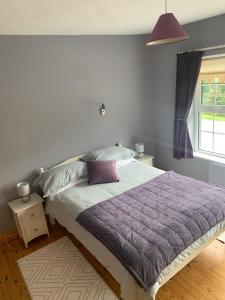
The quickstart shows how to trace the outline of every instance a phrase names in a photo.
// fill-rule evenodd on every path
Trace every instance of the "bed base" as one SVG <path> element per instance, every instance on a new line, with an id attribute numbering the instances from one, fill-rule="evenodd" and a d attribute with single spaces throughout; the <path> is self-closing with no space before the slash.
<path id="1" fill-rule="evenodd" d="M 49 221 L 50 224 L 53 225 L 57 224 L 57 226 L 61 227 L 66 233 L 68 235 L 75 245 L 80 251 L 97 272 L 104 280 L 113 291 L 120 300 L 124 300 L 121 296 L 121 288 L 120 284 L 105 267 L 101 264 L 81 242 L 71 233 L 63 226 L 57 222 L 55 218 L 48 215 Z M 170 279 L 175 275 L 182 269 L 191 261 L 203 250 L 223 233 L 224 233 L 224 228 L 223 228 L 213 236 L 210 238 L 208 240 L 204 245 L 204 246 L 199 248 L 191 255 L 178 267 L 174 270 L 170 274 L 167 278 L 165 278 L 163 283 L 157 288 L 157 290 L 153 296 L 148 295 L 148 300 L 154 300 L 157 292 L 159 288 L 160 288 Z"/>
<path id="2" fill-rule="evenodd" d="M 61 227 L 65 229 L 65 231 L 80 251 L 88 261 L 100 275 L 109 286 L 112 289 L 119 299 L 123 300 L 120 295 L 121 295 L 121 287 L 119 283 L 105 267 L 86 249 L 78 239 L 63 226 L 59 224 L 55 218 L 49 215 L 48 214 L 50 224 L 53 225 L 56 223 Z M 210 238 L 207 241 L 204 245 L 200 247 L 182 263 L 175 270 L 168 275 L 160 285 L 156 288 L 154 292 L 154 296 L 149 295 L 147 300 L 155 300 L 155 298 L 159 288 L 160 288 L 169 280 L 188 264 L 191 261 L 203 250 L 211 243 L 218 238 L 221 234 L 225 234 L 225 225 L 222 229 Z M 83 157 L 84 154 L 82 154 L 69 159 L 68 159 L 54 166 L 62 165 L 79 160 Z M 40 171 L 42 172 L 45 170 L 41 167 Z M 225 244 L 225 237 L 222 238 Z M 146 300 L 145 295 L 143 299 L 141 300 Z"/>

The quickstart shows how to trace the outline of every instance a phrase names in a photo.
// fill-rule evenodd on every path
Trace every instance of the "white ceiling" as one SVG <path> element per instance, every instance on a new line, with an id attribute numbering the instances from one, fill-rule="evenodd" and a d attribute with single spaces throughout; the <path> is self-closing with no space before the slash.
<path id="1" fill-rule="evenodd" d="M 152 29 L 159 15 L 164 12 L 164 0 L 0 0 L 0 34 L 19 35 L 66 35 L 101 34 L 136 34 L 149 33 Z M 168 0 L 168 12 L 174 12 L 179 21 L 184 24 L 220 14 L 225 13 L 225 0 Z"/>

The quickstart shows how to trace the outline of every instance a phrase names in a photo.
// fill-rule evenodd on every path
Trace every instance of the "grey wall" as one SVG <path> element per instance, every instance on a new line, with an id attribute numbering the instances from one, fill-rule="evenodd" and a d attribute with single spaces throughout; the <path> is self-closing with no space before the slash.
<path id="1" fill-rule="evenodd" d="M 151 104 L 153 109 L 154 126 L 153 135 L 150 131 L 150 139 L 155 141 L 155 146 L 156 162 L 158 167 L 168 170 L 173 169 L 181 173 L 201 180 L 208 181 L 208 175 L 209 161 L 197 158 L 188 160 L 179 160 L 173 159 L 173 152 L 172 148 L 173 144 L 173 136 L 175 97 L 176 63 L 176 53 L 179 51 L 219 45 L 225 44 L 225 15 L 220 16 L 187 25 L 185 28 L 190 37 L 190 39 L 184 42 L 165 46 L 158 46 L 151 49 L 151 54 L 148 60 L 148 67 L 152 72 L 152 100 Z M 149 126 L 151 126 L 152 122 L 149 122 Z M 207 55 L 211 54 L 209 50 Z M 223 49 L 223 53 L 225 53 L 225 49 Z"/>
<path id="2" fill-rule="evenodd" d="M 6 203 L 16 197 L 15 183 L 24 179 L 32 180 L 34 176 L 33 170 L 40 167 L 48 167 L 71 156 L 105 145 L 113 144 L 117 141 L 121 141 L 127 145 L 133 146 L 136 141 L 145 142 L 146 152 L 156 154 L 156 165 L 164 169 L 173 169 L 184 174 L 207 181 L 209 161 L 198 159 L 178 161 L 172 158 L 173 128 L 175 97 L 176 58 L 177 51 L 225 44 L 225 15 L 186 25 L 190 39 L 184 42 L 166 46 L 158 46 L 153 48 L 144 46 L 146 37 L 140 36 L 85 36 L 53 36 L 0 36 L 0 191 L 0 232 L 12 226 L 12 216 Z M 98 102 L 105 102 L 107 113 L 105 117 L 101 117 L 98 112 Z"/>
<path id="3" fill-rule="evenodd" d="M 12 216 L 6 202 L 15 198 L 16 192 L 15 184 L 24 179 L 32 179 L 33 170 L 40 167 L 48 167 L 67 158 L 100 146 L 107 145 L 120 141 L 127 145 L 133 145 L 136 140 L 143 140 L 149 148 L 153 147 L 151 137 L 145 134 L 143 120 L 145 115 L 144 70 L 144 55 L 143 37 L 132 36 L 90 37 L 16 36 L 0 36 L 0 184 L 0 231 L 12 227 Z M 107 113 L 105 117 L 98 115 L 98 102 L 105 102 Z"/>

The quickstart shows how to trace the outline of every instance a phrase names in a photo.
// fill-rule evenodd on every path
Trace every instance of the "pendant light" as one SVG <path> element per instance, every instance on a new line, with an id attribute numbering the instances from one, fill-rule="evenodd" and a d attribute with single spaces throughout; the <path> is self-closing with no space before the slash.
<path id="1" fill-rule="evenodd" d="M 165 13 L 160 16 L 146 44 L 147 45 L 151 46 L 152 45 L 159 45 L 164 44 L 175 43 L 189 38 L 187 34 L 179 23 L 175 17 L 173 13 L 167 13 L 167 0 L 165 0 Z"/>

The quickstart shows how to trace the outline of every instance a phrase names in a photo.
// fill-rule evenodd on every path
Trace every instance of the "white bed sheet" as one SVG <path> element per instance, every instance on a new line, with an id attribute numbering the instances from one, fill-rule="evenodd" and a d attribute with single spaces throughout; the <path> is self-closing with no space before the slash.
<path id="1" fill-rule="evenodd" d="M 146 182 L 151 179 L 159 175 L 164 173 L 164 171 L 147 165 L 141 162 L 134 160 L 128 164 L 117 169 L 118 175 L 120 179 L 119 182 L 104 184 L 88 185 L 87 180 L 83 181 L 77 185 L 71 187 L 58 194 L 53 198 L 53 202 L 56 200 L 62 202 L 67 210 L 73 211 L 75 218 L 84 210 L 98 203 L 106 200 L 118 195 L 139 185 Z"/>
<path id="2" fill-rule="evenodd" d="M 154 286 L 146 292 L 138 285 L 132 276 L 122 265 L 116 257 L 99 241 L 91 234 L 76 222 L 75 219 L 81 212 L 91 206 L 124 192 L 149 180 L 165 172 L 158 169 L 144 164 L 140 162 L 133 162 L 118 169 L 120 179 L 120 183 L 105 184 L 89 186 L 84 182 L 76 186 L 64 191 L 56 196 L 53 201 L 47 200 L 46 212 L 53 217 L 79 240 L 113 276 L 121 284 L 121 297 L 125 300 L 147 300 L 154 299 L 159 288 L 178 271 L 192 259 L 208 244 L 221 234 L 225 229 L 225 221 L 218 224 L 205 235 L 182 252 L 168 267 L 163 270 Z"/>

